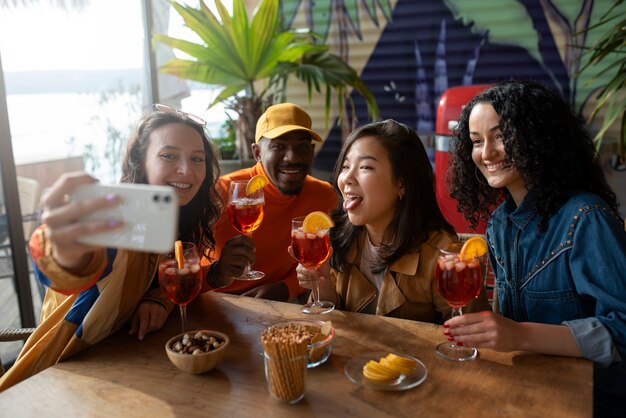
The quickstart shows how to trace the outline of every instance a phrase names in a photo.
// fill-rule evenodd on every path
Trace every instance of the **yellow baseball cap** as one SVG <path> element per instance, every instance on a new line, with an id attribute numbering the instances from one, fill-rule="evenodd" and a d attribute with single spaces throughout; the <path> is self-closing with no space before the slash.
<path id="1" fill-rule="evenodd" d="M 312 123 L 311 118 L 305 110 L 295 104 L 289 103 L 283 103 L 270 106 L 260 118 L 257 123 L 255 135 L 255 142 L 259 142 L 262 137 L 273 139 L 292 131 L 300 130 L 309 132 L 313 140 L 322 142 L 322 138 L 317 133 L 311 129 Z"/>

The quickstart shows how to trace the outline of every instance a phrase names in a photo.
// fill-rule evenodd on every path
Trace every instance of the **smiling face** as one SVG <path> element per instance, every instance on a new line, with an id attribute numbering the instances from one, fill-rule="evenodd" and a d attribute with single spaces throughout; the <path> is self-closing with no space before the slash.
<path id="1" fill-rule="evenodd" d="M 202 138 L 196 130 L 183 123 L 169 123 L 154 130 L 150 136 L 150 142 L 146 152 L 145 165 L 145 170 L 148 183 L 155 185 L 168 185 L 174 187 L 178 195 L 181 207 L 188 204 L 198 192 L 206 176 L 206 158 Z"/>
<path id="2" fill-rule="evenodd" d="M 517 170 L 509 162 L 506 154 L 502 134 L 499 128 L 500 117 L 490 103 L 477 103 L 472 110 L 469 117 L 469 134 L 473 145 L 472 152 L 472 159 L 491 187 L 496 188 L 507 187 L 517 205 L 521 203 L 527 192 L 526 184 Z"/>
<path id="3" fill-rule="evenodd" d="M 299 193 L 308 174 L 313 161 L 314 153 L 314 146 L 312 143 L 311 135 L 305 131 L 292 131 L 274 139 L 261 138 L 258 143 L 252 145 L 253 154 L 256 160 L 262 162 L 265 171 L 269 179 L 283 194 L 292 195 Z"/>
<path id="4" fill-rule="evenodd" d="M 353 225 L 365 227 L 371 240 L 374 245 L 380 245 L 383 236 L 397 209 L 400 195 L 404 193 L 404 186 L 402 182 L 395 179 L 387 151 L 376 137 L 364 136 L 353 143 L 345 156 L 337 181 L 338 187 L 342 194 L 344 201 L 344 208 L 347 212 L 350 221 Z"/>

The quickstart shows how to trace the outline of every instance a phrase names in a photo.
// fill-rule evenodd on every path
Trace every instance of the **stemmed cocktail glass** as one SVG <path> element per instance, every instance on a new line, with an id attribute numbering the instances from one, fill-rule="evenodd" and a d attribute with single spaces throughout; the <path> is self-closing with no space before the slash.
<path id="1" fill-rule="evenodd" d="M 227 212 L 232 224 L 236 230 L 245 235 L 251 237 L 253 231 L 259 227 L 263 219 L 264 211 L 264 195 L 262 187 L 246 195 L 246 191 L 248 184 L 248 180 L 237 180 L 231 182 L 229 186 L 227 205 Z M 234 279 L 241 280 L 257 280 L 262 279 L 265 275 L 263 272 L 251 270 L 249 262 L 242 275 Z"/>
<path id="2" fill-rule="evenodd" d="M 323 264 L 330 255 L 330 245 L 328 233 L 329 229 L 320 229 L 315 234 L 303 232 L 302 226 L 304 221 L 304 216 L 292 219 L 291 236 L 291 245 L 294 257 L 306 268 L 314 271 L 314 277 L 312 291 L 313 301 L 306 304 L 301 307 L 301 312 L 309 314 L 321 314 L 329 312 L 333 310 L 335 306 L 332 302 L 319 300 L 319 278 L 317 268 Z"/>
<path id="3" fill-rule="evenodd" d="M 167 254 L 160 260 L 158 268 L 158 275 L 161 288 L 169 299 L 174 303 L 179 305 L 181 314 L 182 332 L 186 332 L 187 322 L 186 306 L 190 302 L 199 294 L 202 286 L 203 276 L 203 272 L 200 265 L 200 259 L 195 244 L 190 242 L 182 242 L 182 256 L 180 259 L 183 265 L 179 265 L 175 252 Z"/>
<path id="4" fill-rule="evenodd" d="M 466 306 L 468 302 L 477 297 L 481 290 L 483 277 L 480 257 L 473 257 L 469 259 L 461 259 L 459 252 L 460 244 L 453 244 L 445 249 L 440 249 L 435 274 L 436 290 L 447 302 L 452 308 L 452 317 L 462 315 L 462 307 Z M 464 361 L 476 359 L 478 352 L 476 348 L 459 346 L 454 342 L 448 342 L 437 345 L 437 354 L 446 359 L 456 361 Z"/>

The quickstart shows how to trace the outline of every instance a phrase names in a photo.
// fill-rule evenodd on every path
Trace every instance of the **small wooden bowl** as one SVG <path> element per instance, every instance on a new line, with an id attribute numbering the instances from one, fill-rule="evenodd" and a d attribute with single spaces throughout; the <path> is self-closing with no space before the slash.
<path id="1" fill-rule="evenodd" d="M 222 361 L 229 343 L 229 337 L 225 334 L 217 331 L 207 330 L 195 330 L 180 334 L 168 340 L 165 346 L 166 352 L 169 359 L 176 367 L 185 372 L 195 374 L 205 373 L 213 369 Z M 184 334 L 189 334 L 194 335 L 198 332 L 201 332 L 225 342 L 221 346 L 208 352 L 197 354 L 185 354 L 177 352 L 172 349 L 172 345 L 181 340 Z"/>

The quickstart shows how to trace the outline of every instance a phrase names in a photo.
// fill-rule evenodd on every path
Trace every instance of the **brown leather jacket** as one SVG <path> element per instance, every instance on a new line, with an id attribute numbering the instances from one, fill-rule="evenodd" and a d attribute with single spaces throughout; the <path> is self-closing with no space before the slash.
<path id="1" fill-rule="evenodd" d="M 423 244 L 418 252 L 412 252 L 401 257 L 388 268 L 381 288 L 376 309 L 376 315 L 380 315 L 436 323 L 441 323 L 450 317 L 451 308 L 435 290 L 434 275 L 438 255 L 437 248 L 446 244 L 457 241 L 457 237 L 443 231 L 431 232 L 427 242 Z M 362 232 L 359 237 L 358 245 L 352 247 L 348 254 L 343 273 L 331 268 L 331 281 L 337 292 L 337 309 L 356 312 L 360 312 L 377 296 L 377 288 L 358 270 L 366 233 Z M 473 312 L 491 309 L 484 288 L 479 297 L 462 310 L 465 312 Z"/>

